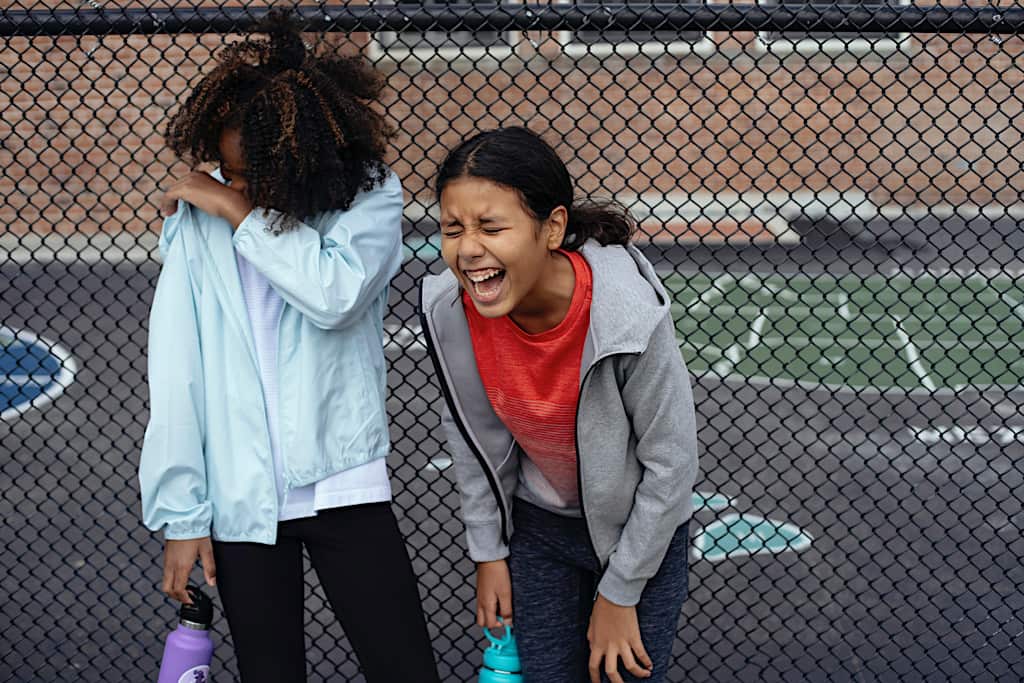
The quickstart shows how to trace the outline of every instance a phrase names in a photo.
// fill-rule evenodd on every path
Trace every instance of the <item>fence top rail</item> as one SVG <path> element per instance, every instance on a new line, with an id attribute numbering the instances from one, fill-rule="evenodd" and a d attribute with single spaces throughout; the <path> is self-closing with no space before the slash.
<path id="1" fill-rule="evenodd" d="M 312 31 L 459 30 L 692 30 L 751 31 L 794 30 L 806 31 L 993 34 L 1019 34 L 1024 26 L 1024 7 L 991 7 L 886 5 L 800 4 L 780 2 L 760 5 L 666 4 L 600 4 L 550 5 L 510 4 L 340 5 L 324 4 L 300 7 L 295 10 L 305 28 Z M 0 36 L 220 33 L 243 32 L 264 17 L 268 9 L 235 7 L 157 8 L 104 7 L 96 5 L 72 10 L 0 9 Z"/>

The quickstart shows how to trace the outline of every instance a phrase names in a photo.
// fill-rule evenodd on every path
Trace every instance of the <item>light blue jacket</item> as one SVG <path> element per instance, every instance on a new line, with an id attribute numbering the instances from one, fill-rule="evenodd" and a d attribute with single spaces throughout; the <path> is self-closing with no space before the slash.
<path id="1" fill-rule="evenodd" d="M 187 539 L 211 535 L 217 540 L 275 543 L 278 503 L 267 421 L 253 338 L 236 265 L 235 249 L 269 280 L 285 302 L 278 335 L 279 427 L 286 490 L 316 482 L 332 474 L 386 456 L 390 446 L 385 406 L 386 376 L 382 331 L 389 283 L 401 264 L 402 187 L 393 173 L 380 188 L 358 194 L 349 210 L 325 213 L 291 231 L 273 235 L 261 210 L 254 210 L 233 233 L 230 224 L 183 202 L 164 224 L 159 246 L 164 261 L 150 314 L 148 367 L 151 417 L 146 430 L 139 471 L 144 524 L 152 530 L 163 529 L 166 539 Z"/>

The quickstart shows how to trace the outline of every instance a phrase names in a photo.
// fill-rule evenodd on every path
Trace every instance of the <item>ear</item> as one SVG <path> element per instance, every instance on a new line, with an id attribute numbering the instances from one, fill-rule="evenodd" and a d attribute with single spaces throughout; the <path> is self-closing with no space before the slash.
<path id="1" fill-rule="evenodd" d="M 568 213 L 565 207 L 559 205 L 551 213 L 544 223 L 547 230 L 547 248 L 550 250 L 558 249 L 561 245 L 564 238 L 567 227 L 568 219 Z"/>

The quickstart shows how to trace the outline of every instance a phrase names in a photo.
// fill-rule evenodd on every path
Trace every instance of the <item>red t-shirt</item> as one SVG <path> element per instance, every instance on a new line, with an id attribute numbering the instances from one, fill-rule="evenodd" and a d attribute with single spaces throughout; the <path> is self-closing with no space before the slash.
<path id="1" fill-rule="evenodd" d="M 479 373 L 492 407 L 528 457 L 529 462 L 521 463 L 524 481 L 534 494 L 554 507 L 575 508 L 579 505 L 575 440 L 575 423 L 583 348 L 589 327 L 592 292 L 592 274 L 586 260 L 577 252 L 561 252 L 570 259 L 575 274 L 575 285 L 569 309 L 564 319 L 552 329 L 538 334 L 527 334 L 508 317 L 486 318 L 478 313 L 468 294 L 463 292 L 463 302 Z"/>

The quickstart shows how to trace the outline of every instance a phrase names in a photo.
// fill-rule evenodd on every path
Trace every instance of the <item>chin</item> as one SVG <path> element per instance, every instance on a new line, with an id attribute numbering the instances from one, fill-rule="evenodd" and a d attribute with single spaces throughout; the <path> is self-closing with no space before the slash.
<path id="1" fill-rule="evenodd" d="M 471 296 L 470 297 L 478 313 L 484 317 L 489 318 L 498 318 L 506 315 L 510 313 L 511 307 L 507 306 L 504 301 L 492 303 L 482 304 Z"/>

